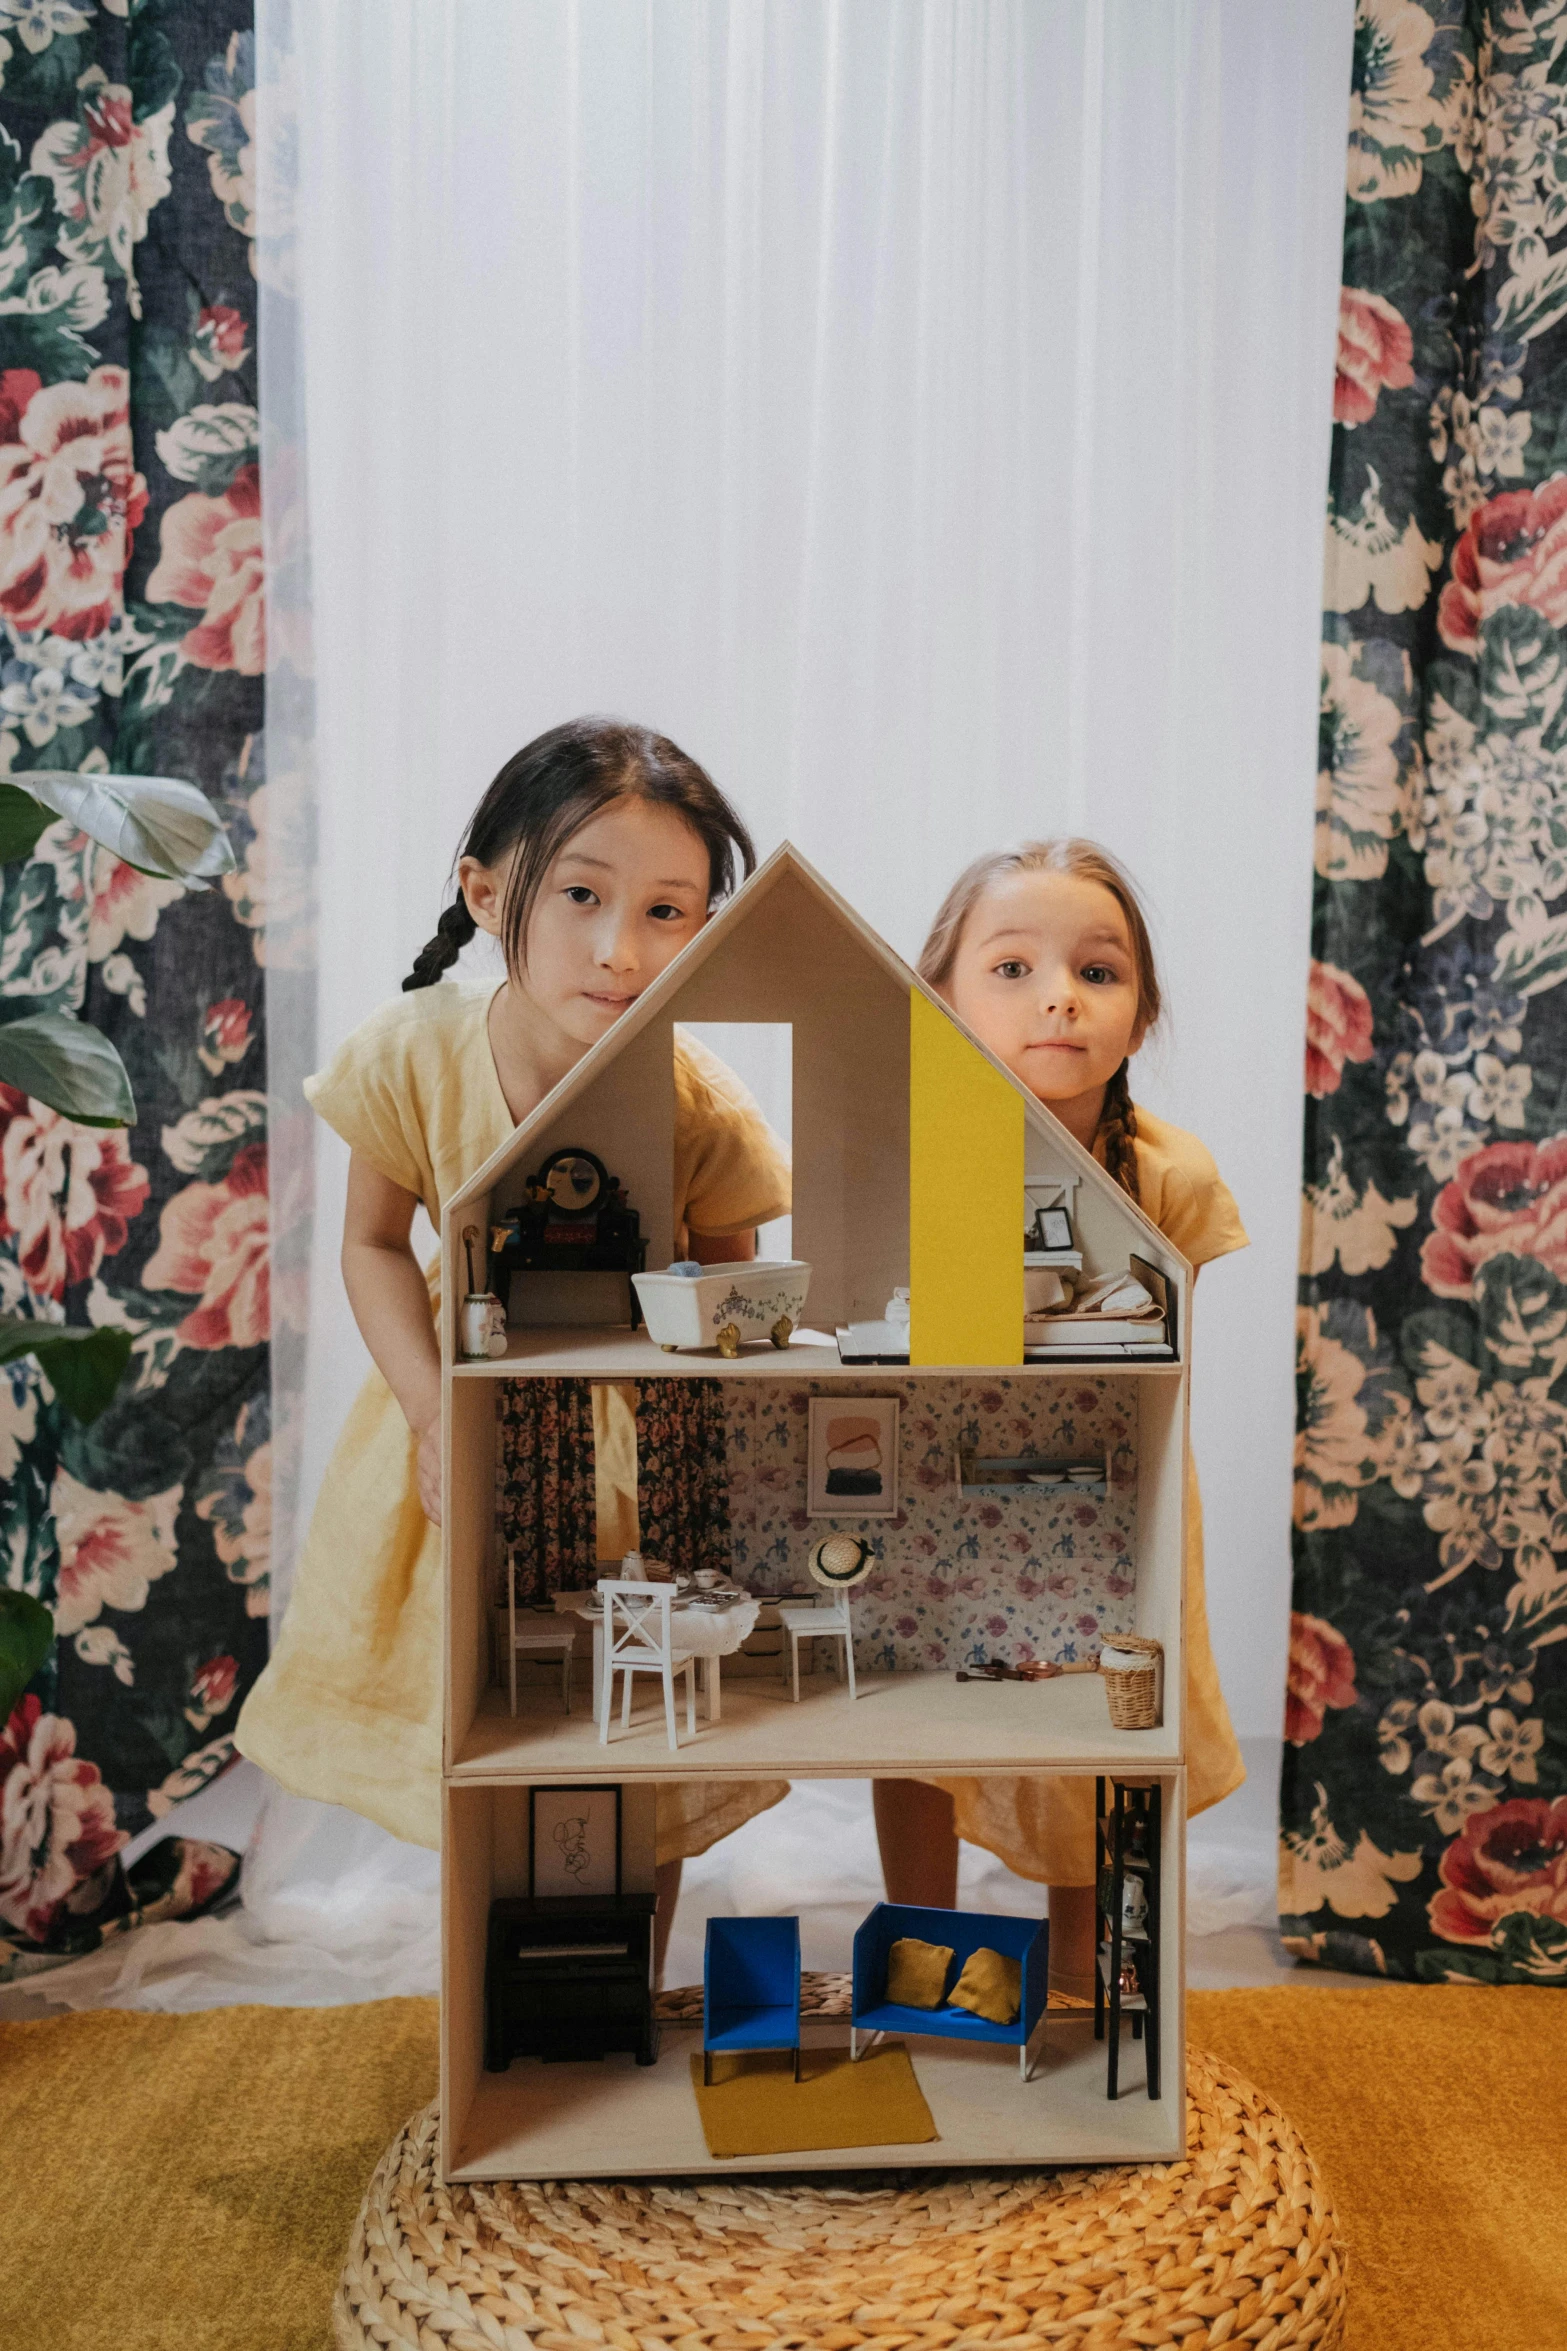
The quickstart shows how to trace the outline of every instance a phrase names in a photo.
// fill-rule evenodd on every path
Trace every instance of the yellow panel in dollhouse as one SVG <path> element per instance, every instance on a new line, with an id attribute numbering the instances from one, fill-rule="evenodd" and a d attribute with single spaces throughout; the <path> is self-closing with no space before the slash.
<path id="1" fill-rule="evenodd" d="M 910 1364 L 997 1365 L 1022 1362 L 1024 1300 L 1019 1204 L 1023 1196 L 1025 1115 L 1022 1095 L 965 1037 L 949 1017 L 916 989 L 910 991 Z"/>

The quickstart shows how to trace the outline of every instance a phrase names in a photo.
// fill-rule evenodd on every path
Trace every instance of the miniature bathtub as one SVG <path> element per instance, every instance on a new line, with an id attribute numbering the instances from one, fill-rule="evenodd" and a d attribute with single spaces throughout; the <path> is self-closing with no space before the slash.
<path id="1" fill-rule="evenodd" d="M 726 1357 L 736 1357 L 743 1342 L 770 1340 L 774 1348 L 785 1348 L 803 1313 L 812 1267 L 805 1261 L 748 1260 L 710 1265 L 696 1276 L 669 1272 L 642 1273 L 631 1276 L 650 1338 L 666 1352 L 713 1347 Z"/>

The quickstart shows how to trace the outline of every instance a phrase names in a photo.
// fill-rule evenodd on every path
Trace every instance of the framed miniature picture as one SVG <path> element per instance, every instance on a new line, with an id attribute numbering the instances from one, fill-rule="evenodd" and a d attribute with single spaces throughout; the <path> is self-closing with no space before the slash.
<path id="1" fill-rule="evenodd" d="M 843 1398 L 829 1396 L 810 1399 L 808 1429 L 807 1515 L 836 1518 L 877 1518 L 897 1516 L 898 1398 L 852 1396 Z"/>
<path id="2" fill-rule="evenodd" d="M 1065 1207 L 1041 1209 L 1039 1217 L 1039 1226 L 1045 1248 L 1049 1250 L 1069 1250 L 1074 1246 L 1071 1218 Z"/>
<path id="3" fill-rule="evenodd" d="M 534 1899 L 568 1896 L 618 1897 L 621 1890 L 621 1789 L 617 1786 L 537 1787 L 530 1789 L 529 1830 L 529 1892 Z"/>

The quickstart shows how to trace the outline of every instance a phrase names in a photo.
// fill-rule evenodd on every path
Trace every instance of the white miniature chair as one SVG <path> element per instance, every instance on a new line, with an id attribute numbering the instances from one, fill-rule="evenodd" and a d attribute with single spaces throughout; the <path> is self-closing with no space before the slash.
<path id="1" fill-rule="evenodd" d="M 570 1715 L 575 1631 L 557 1618 L 545 1625 L 518 1622 L 515 1560 L 509 1560 L 507 1570 L 507 1646 L 509 1665 L 510 1714 L 517 1715 L 517 1661 L 519 1653 L 558 1654 L 561 1661 L 563 1710 Z"/>
<path id="2" fill-rule="evenodd" d="M 655 1671 L 661 1676 L 669 1748 L 678 1748 L 673 1683 L 674 1672 L 683 1670 L 686 1688 L 687 1736 L 695 1737 L 695 1658 L 680 1651 L 670 1620 L 675 1593 L 673 1587 L 605 1579 L 597 1585 L 604 1601 L 603 1656 L 599 1725 L 599 1742 L 607 1744 L 616 1672 L 624 1676 L 621 1730 L 629 1729 L 634 1673 Z"/>
<path id="3" fill-rule="evenodd" d="M 814 1601 L 778 1602 L 779 1616 L 790 1645 L 794 1703 L 800 1703 L 800 1673 L 799 1650 L 801 1639 L 827 1638 L 833 1645 L 834 1676 L 843 1679 L 836 1643 L 842 1640 L 850 1699 L 857 1698 L 852 1631 L 848 1592 L 837 1592 L 825 1605 Z M 781 1669 L 788 1675 L 780 1652 Z"/>

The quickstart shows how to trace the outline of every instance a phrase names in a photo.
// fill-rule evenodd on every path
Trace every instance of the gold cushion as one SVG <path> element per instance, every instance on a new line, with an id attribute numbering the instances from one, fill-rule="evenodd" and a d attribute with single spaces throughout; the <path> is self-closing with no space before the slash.
<path id="1" fill-rule="evenodd" d="M 900 1938 L 891 1944 L 888 1959 L 886 1996 L 887 2002 L 931 2010 L 942 2004 L 947 1977 L 954 1957 L 952 1947 L 937 1946 L 914 1938 Z"/>
<path id="2" fill-rule="evenodd" d="M 951 1994 L 950 2002 L 998 2025 L 1010 2025 L 1019 2018 L 1021 1998 L 1021 1962 L 983 1946 L 971 1953 Z"/>

